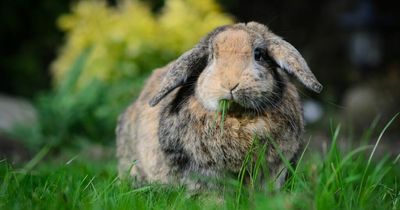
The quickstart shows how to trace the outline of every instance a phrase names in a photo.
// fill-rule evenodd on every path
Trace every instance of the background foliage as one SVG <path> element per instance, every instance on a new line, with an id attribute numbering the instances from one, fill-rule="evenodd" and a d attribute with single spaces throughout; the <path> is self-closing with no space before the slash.
<path id="1" fill-rule="evenodd" d="M 152 13 L 148 6 L 138 1 L 122 1 L 115 6 L 109 6 L 103 1 L 81 1 L 74 5 L 71 13 L 61 16 L 58 22 L 60 27 L 66 34 L 67 39 L 52 67 L 54 88 L 50 94 L 45 94 L 38 98 L 39 118 L 39 124 L 33 129 L 29 129 L 24 132 L 18 131 L 19 135 L 29 136 L 29 144 L 36 150 L 47 143 L 56 148 L 61 146 L 79 144 L 75 139 L 89 139 L 96 142 L 109 143 L 114 143 L 114 131 L 118 115 L 134 98 L 139 92 L 144 80 L 153 69 L 163 66 L 194 45 L 205 34 L 217 26 L 232 23 L 232 18 L 222 12 L 213 0 L 196 1 L 192 0 L 168 0 L 159 14 Z"/>
<path id="2" fill-rule="evenodd" d="M 92 79 L 99 79 L 106 82 L 117 82 L 122 78 L 134 78 L 143 73 L 151 71 L 155 68 L 163 65 L 194 45 L 202 36 L 217 26 L 233 22 L 229 15 L 224 15 L 213 0 L 196 1 L 174 0 L 168 0 L 159 15 L 151 12 L 149 7 L 138 1 L 122 1 L 114 8 L 101 1 L 81 1 L 74 6 L 71 13 L 61 17 L 58 22 L 61 29 L 67 33 L 67 40 L 59 56 L 53 64 L 53 72 L 57 83 L 63 78 L 66 72 L 79 54 L 88 46 L 93 46 L 93 50 L 90 54 L 78 82 L 78 87 L 87 85 Z"/>

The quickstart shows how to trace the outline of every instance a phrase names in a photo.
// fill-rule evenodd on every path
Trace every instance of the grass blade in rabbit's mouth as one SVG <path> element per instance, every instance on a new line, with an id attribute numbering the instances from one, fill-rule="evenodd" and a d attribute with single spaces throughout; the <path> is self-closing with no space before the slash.
<path id="1" fill-rule="evenodd" d="M 232 102 L 231 100 L 223 99 L 219 101 L 219 106 L 216 114 L 219 115 L 221 115 L 220 125 L 221 133 L 223 133 L 224 125 L 224 124 L 228 110 L 229 110 L 232 104 Z"/>

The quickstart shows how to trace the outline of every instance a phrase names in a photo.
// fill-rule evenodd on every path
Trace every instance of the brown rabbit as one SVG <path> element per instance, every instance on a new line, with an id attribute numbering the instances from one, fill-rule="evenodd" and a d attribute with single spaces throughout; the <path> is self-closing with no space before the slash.
<path id="1" fill-rule="evenodd" d="M 271 32 L 265 25 L 254 22 L 218 27 L 204 38 L 193 48 L 165 67 L 155 70 L 147 82 L 139 97 L 120 117 L 117 130 L 117 153 L 120 177 L 128 173 L 139 181 L 184 184 L 196 189 L 207 187 L 208 183 L 195 177 L 219 178 L 226 174 L 239 172 L 243 161 L 256 136 L 262 142 L 268 144 L 268 138 L 272 138 L 287 160 L 293 160 L 301 148 L 303 127 L 302 110 L 297 90 L 288 75 L 292 75 L 308 88 L 318 93 L 322 90 L 322 86 L 317 80 L 298 51 L 290 44 Z M 286 169 L 275 147 L 269 145 L 265 155 L 265 161 L 269 171 L 269 177 L 276 180 L 277 187 L 283 185 Z M 223 132 L 215 123 L 215 114 L 222 99 L 230 100 L 233 104 L 226 116 Z"/>

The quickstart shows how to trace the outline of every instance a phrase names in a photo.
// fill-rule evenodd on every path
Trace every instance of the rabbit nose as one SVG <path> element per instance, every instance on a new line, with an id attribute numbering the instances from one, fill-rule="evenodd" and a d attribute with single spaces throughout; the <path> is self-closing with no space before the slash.
<path id="1" fill-rule="evenodd" d="M 239 83 L 238 83 L 235 85 L 231 88 L 230 89 L 231 94 L 239 85 Z"/>
<path id="2" fill-rule="evenodd" d="M 225 91 L 229 91 L 231 92 L 235 91 L 235 90 L 239 85 L 239 83 L 235 83 L 227 82 L 228 83 L 222 83 L 221 85 L 221 89 L 222 87 Z"/>
<path id="3" fill-rule="evenodd" d="M 230 89 L 230 99 L 233 100 L 234 98 L 233 90 L 234 92 L 235 88 L 236 90 L 239 85 L 239 83 L 238 83 L 231 88 Z"/>

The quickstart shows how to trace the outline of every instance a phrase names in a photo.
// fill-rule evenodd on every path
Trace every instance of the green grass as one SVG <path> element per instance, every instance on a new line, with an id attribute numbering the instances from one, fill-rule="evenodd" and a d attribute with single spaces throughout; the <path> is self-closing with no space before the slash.
<path id="1" fill-rule="evenodd" d="M 222 136 L 224 132 L 224 124 L 226 117 L 228 111 L 229 111 L 232 101 L 230 101 L 226 99 L 223 99 L 219 101 L 218 108 L 215 113 L 214 122 L 215 120 L 215 127 L 217 124 L 219 118 L 220 123 L 219 124 L 219 125 L 221 133 Z"/>
<path id="2" fill-rule="evenodd" d="M 384 156 L 380 158 L 375 157 L 375 152 L 389 124 L 389 122 L 377 138 L 354 149 L 346 152 L 341 151 L 337 145 L 341 129 L 340 125 L 332 128 L 332 140 L 330 148 L 326 154 L 321 154 L 316 152 L 306 151 L 301 155 L 298 166 L 289 168 L 290 177 L 282 190 L 276 190 L 270 182 L 263 187 L 257 184 L 257 176 L 264 167 L 259 161 L 252 162 L 250 157 L 255 155 L 262 159 L 262 151 L 265 151 L 265 146 L 253 151 L 244 162 L 242 170 L 237 179 L 227 180 L 221 192 L 212 192 L 201 194 L 197 196 L 190 196 L 183 187 L 165 186 L 154 184 L 147 185 L 137 188 L 132 188 L 129 182 L 117 180 L 116 161 L 111 157 L 104 160 L 93 160 L 80 155 L 63 155 L 67 158 L 42 158 L 47 153 L 48 148 L 43 149 L 38 155 L 25 165 L 20 167 L 12 167 L 4 160 L 0 161 L 0 209 L 216 209 L 220 210 L 225 209 L 400 209 L 400 156 Z M 244 186 L 244 173 L 250 174 L 250 181 Z"/>

